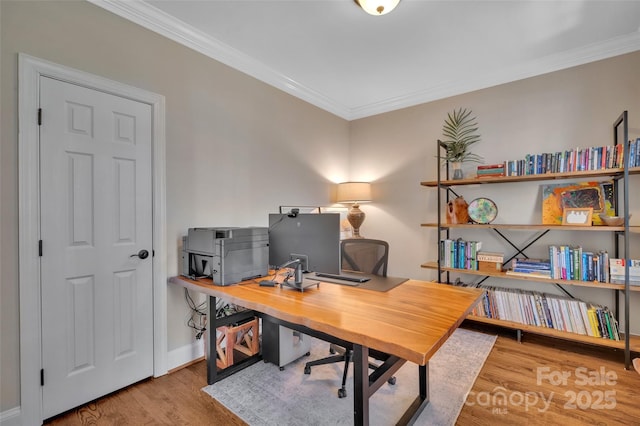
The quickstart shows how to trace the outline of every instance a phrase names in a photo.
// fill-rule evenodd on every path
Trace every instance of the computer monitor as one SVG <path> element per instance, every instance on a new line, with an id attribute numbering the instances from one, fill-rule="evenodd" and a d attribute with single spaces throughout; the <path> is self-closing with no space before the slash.
<path id="1" fill-rule="evenodd" d="M 340 273 L 340 215 L 336 213 L 327 213 L 315 214 L 294 212 L 281 214 L 269 214 L 269 264 L 275 267 L 281 266 L 293 259 L 298 258 L 302 259 L 302 266 L 304 271 L 335 273 Z"/>

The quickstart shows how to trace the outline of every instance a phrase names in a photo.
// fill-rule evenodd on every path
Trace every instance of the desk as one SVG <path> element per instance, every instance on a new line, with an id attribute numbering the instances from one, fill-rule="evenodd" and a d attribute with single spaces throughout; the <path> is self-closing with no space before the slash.
<path id="1" fill-rule="evenodd" d="M 209 295 L 209 315 L 215 316 L 215 298 L 220 297 L 227 301 L 264 314 L 263 318 L 316 337 L 353 348 L 354 378 L 354 425 L 369 425 L 369 397 L 407 361 L 418 364 L 419 394 L 399 423 L 411 424 L 428 404 L 428 361 L 462 322 L 482 296 L 483 290 L 472 288 L 462 288 L 415 280 L 410 280 L 386 292 L 373 291 L 354 287 L 325 283 L 301 292 L 285 287 L 262 287 L 253 281 L 249 281 L 226 287 L 212 285 L 211 280 L 194 281 L 184 277 L 173 277 L 170 282 Z M 208 336 L 208 381 L 211 385 L 215 380 L 215 347 L 215 340 Z M 375 352 L 389 354 L 381 367 L 369 374 L 368 363 L 369 354 Z M 206 333 L 211 333 L 216 328 L 209 326 Z"/>

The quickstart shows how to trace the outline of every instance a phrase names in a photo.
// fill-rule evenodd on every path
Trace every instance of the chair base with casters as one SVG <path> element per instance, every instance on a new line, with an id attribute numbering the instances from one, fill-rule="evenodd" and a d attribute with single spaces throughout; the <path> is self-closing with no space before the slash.
<path id="1" fill-rule="evenodd" d="M 311 367 L 313 366 L 322 365 L 341 362 L 345 363 L 343 374 L 341 387 L 338 391 L 338 398 L 344 398 L 347 396 L 346 387 L 346 383 L 349 365 L 352 359 L 353 354 L 352 350 L 347 350 L 331 343 L 330 348 L 330 353 L 337 354 L 327 357 L 305 363 L 304 374 L 311 374 Z M 391 385 L 396 385 L 396 377 L 391 377 L 386 381 Z M 374 370 L 379 367 L 375 363 L 369 362 L 369 368 L 374 369 Z"/>

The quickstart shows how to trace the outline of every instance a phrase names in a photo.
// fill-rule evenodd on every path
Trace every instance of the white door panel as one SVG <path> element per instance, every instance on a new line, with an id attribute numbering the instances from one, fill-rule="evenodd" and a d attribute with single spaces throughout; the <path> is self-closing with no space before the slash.
<path id="1" fill-rule="evenodd" d="M 43 398 L 43 416 L 47 418 L 128 385 L 153 374 L 152 256 L 142 259 L 134 255 L 142 249 L 152 252 L 151 146 L 151 107 L 146 104 L 44 77 L 40 89 L 43 121 L 40 130 L 41 176 L 42 302 L 42 332 L 44 377 Z"/>

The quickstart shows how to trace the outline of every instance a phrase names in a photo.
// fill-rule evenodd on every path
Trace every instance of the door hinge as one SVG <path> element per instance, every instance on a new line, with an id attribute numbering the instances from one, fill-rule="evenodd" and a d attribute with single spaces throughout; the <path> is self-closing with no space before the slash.
<path id="1" fill-rule="evenodd" d="M 39 240 L 38 245 L 38 249 L 39 257 L 42 257 L 43 255 L 43 247 L 42 240 Z"/>
<path id="2" fill-rule="evenodd" d="M 40 376 L 41 386 L 44 386 L 44 369 L 41 369 L 40 372 Z"/>
<path id="3" fill-rule="evenodd" d="M 40 108 L 39 107 L 37 116 L 38 124 L 38 125 L 42 125 L 42 108 Z"/>

